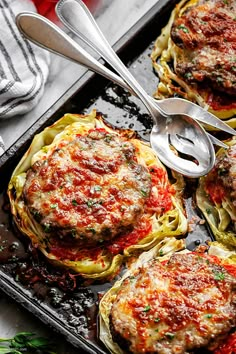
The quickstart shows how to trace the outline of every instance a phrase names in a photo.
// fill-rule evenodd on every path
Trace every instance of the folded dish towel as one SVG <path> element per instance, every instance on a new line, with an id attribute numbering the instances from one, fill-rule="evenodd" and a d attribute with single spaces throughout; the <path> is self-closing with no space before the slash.
<path id="1" fill-rule="evenodd" d="M 1 29 L 0 44 L 0 120 L 27 113 L 37 104 L 44 91 L 44 86 L 48 76 L 50 59 L 50 54 L 23 38 L 18 30 L 15 22 L 15 18 L 17 14 L 23 11 L 36 11 L 35 7 L 31 0 L 0 0 L 0 25 Z M 0 132 L 0 156 L 3 151 L 3 142 L 1 138 L 1 130 Z"/>

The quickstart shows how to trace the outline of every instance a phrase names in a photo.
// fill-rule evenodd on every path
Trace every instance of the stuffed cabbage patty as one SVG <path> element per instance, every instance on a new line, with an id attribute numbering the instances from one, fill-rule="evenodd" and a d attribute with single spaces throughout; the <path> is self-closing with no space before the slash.
<path id="1" fill-rule="evenodd" d="M 135 160 L 135 146 L 124 138 L 112 134 L 102 129 L 92 129 L 85 135 L 77 135 L 73 141 L 63 141 L 43 160 L 36 161 L 27 173 L 26 180 L 23 191 L 24 200 L 32 216 L 36 218 L 48 234 L 55 232 L 59 238 L 71 243 L 71 239 L 79 246 L 85 242 L 90 245 L 109 240 L 128 229 L 132 229 L 139 217 L 143 212 L 145 203 L 150 194 L 151 186 L 150 174 L 147 169 Z"/>
<path id="2" fill-rule="evenodd" d="M 224 119 L 231 127 L 236 127 L 236 72 L 235 68 L 236 48 L 236 23 L 235 19 L 236 7 L 235 0 L 181 0 L 173 10 L 167 25 L 163 28 L 161 34 L 156 40 L 151 56 L 154 68 L 159 76 L 160 81 L 155 96 L 158 99 L 178 95 L 194 102 L 207 109 L 220 118 Z"/>
<path id="3" fill-rule="evenodd" d="M 228 260 L 223 262 L 217 257 L 199 253 L 187 253 L 183 251 L 172 254 L 168 259 L 158 256 L 142 262 L 119 281 L 105 294 L 100 303 L 100 337 L 111 353 L 121 354 L 128 353 L 142 354 L 140 353 L 179 354 L 192 353 L 199 348 L 214 350 L 231 337 L 236 326 L 236 264 L 228 265 Z"/>
<path id="4" fill-rule="evenodd" d="M 228 149 L 220 148 L 216 155 L 216 162 L 214 168 L 205 176 L 200 178 L 199 185 L 196 195 L 197 204 L 203 213 L 217 241 L 221 242 L 230 247 L 236 248 L 236 139 L 235 137 L 225 142 L 229 147 Z"/>
<path id="5" fill-rule="evenodd" d="M 30 147 L 14 171 L 8 189 L 12 212 L 16 224 L 20 230 L 30 238 L 34 246 L 39 248 L 48 259 L 56 265 L 60 265 L 89 278 L 107 278 L 115 275 L 126 258 L 154 246 L 166 236 L 178 236 L 187 233 L 187 221 L 182 206 L 181 194 L 183 186 L 182 176 L 175 175 L 174 184 L 169 183 L 167 172 L 149 145 L 136 138 L 134 131 L 113 129 L 105 124 L 101 116 L 94 111 L 87 115 L 67 114 L 54 124 L 35 136 Z"/>

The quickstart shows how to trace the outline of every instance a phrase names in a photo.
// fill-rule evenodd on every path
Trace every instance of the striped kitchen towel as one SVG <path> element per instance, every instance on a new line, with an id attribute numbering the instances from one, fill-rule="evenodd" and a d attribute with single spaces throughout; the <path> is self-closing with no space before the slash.
<path id="1" fill-rule="evenodd" d="M 15 23 L 15 18 L 17 14 L 23 11 L 36 11 L 35 7 L 31 0 L 0 0 L 0 25 L 1 29 L 0 42 L 0 119 L 4 119 L 24 114 L 31 110 L 38 102 L 44 91 L 44 86 L 48 77 L 50 58 L 50 54 L 42 49 L 26 40 L 19 32 Z M 0 156 L 3 143 L 0 138 Z"/>

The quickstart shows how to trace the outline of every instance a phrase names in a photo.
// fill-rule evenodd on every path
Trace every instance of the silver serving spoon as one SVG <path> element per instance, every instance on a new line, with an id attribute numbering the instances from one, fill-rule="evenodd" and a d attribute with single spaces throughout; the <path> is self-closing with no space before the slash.
<path id="1" fill-rule="evenodd" d="M 85 43 L 96 52 L 112 66 L 113 66 L 113 58 L 111 58 L 109 49 L 104 51 L 100 41 L 97 43 L 97 33 L 94 33 L 94 26 L 96 26 L 96 30 L 100 32 L 99 36 L 104 38 L 104 37 L 86 6 L 79 0 L 61 0 L 57 3 L 56 10 L 57 15 L 63 24 L 75 34 Z M 152 96 L 151 98 L 161 109 L 167 113 L 173 113 L 186 114 L 198 121 L 209 125 L 233 135 L 235 135 L 234 129 L 229 126 L 224 122 L 209 112 L 198 105 L 184 99 L 175 97 L 156 101 Z M 135 94 L 125 81 L 111 71 L 109 71 L 109 79 L 117 83 L 121 86 L 128 90 L 133 94 Z M 228 146 L 213 136 L 209 134 L 211 141 L 215 144 L 228 149 Z M 81 17 L 89 17 L 89 21 L 93 22 L 92 28 L 87 20 L 81 21 Z M 103 76 L 107 77 L 105 72 Z"/>
<path id="2" fill-rule="evenodd" d="M 24 27 L 26 19 L 24 17 L 29 15 L 29 13 L 21 13 L 17 19 L 18 28 L 23 32 L 26 37 L 35 43 L 63 57 L 80 64 L 116 83 L 117 84 L 127 90 L 132 94 L 136 95 L 123 79 L 112 71 L 107 68 L 94 58 L 75 42 L 71 41 L 69 37 L 68 37 L 63 40 L 69 39 L 70 43 L 64 44 L 60 42 L 60 50 L 55 43 L 53 48 L 50 42 L 50 49 L 46 44 L 32 38 L 32 32 L 30 36 L 23 27 Z M 196 120 L 222 130 L 230 134 L 234 134 L 236 132 L 225 123 L 193 102 L 188 101 L 184 99 L 174 97 L 176 98 L 167 98 L 163 100 L 158 100 L 158 105 L 166 112 L 170 114 L 174 112 L 181 114 L 186 114 L 192 117 Z M 208 135 L 213 144 L 228 149 L 228 146 L 215 137 L 208 133 Z M 97 48 L 95 48 L 95 43 L 93 47 L 103 58 L 103 53 Z M 150 96 L 154 103 L 157 104 L 156 100 Z M 64 19 L 64 23 L 66 24 L 66 20 L 60 15 L 61 19 Z M 70 27 L 68 23 L 66 27 Z M 80 38 L 85 42 L 81 36 Z"/>
<path id="3" fill-rule="evenodd" d="M 150 98 L 133 77 L 123 63 L 118 60 L 114 53 L 114 61 L 118 66 L 117 70 L 136 94 L 143 102 L 154 120 L 154 124 L 150 138 L 153 149 L 157 152 L 158 156 L 163 163 L 169 167 L 189 177 L 199 177 L 206 174 L 213 167 L 215 160 L 215 152 L 211 141 L 203 128 L 192 118 L 183 114 L 167 114 L 155 104 L 154 100 Z M 32 13 L 23 13 L 18 15 L 16 20 L 19 28 L 31 41 L 58 54 L 62 55 L 93 69 L 95 62 L 97 67 L 97 61 L 91 57 L 88 66 L 88 56 L 85 51 L 81 52 L 81 48 L 75 42 L 53 23 L 40 15 Z M 189 156 L 197 162 L 178 156 L 172 151 L 171 144 L 178 152 Z"/>

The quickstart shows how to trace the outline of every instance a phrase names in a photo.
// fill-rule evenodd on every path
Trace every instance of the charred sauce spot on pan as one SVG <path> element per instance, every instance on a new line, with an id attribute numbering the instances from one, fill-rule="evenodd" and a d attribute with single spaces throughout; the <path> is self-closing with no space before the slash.
<path id="1" fill-rule="evenodd" d="M 129 119 L 133 119 L 134 116 L 138 122 L 142 123 L 144 130 L 146 130 L 150 131 L 153 125 L 153 121 L 149 114 L 145 113 L 142 112 L 142 108 L 135 102 L 135 98 L 130 94 L 120 87 L 113 85 L 110 89 L 106 90 L 105 94 L 102 96 L 104 100 L 111 103 L 127 112 L 128 114 Z M 128 128 L 132 129 L 133 127 L 133 123 L 127 122 L 128 126 Z M 120 125 L 123 123 L 120 121 L 116 123 Z"/>
<path id="2" fill-rule="evenodd" d="M 11 224 L 11 220 L 9 217 L 9 205 L 7 199 L 1 195 L 0 198 L 1 208 L 1 212 L 0 235 L 0 264 L 10 263 L 26 259 L 28 257 L 23 243 L 18 236 L 11 232 L 10 228 Z"/>
<path id="3" fill-rule="evenodd" d="M 97 335 L 97 318 L 99 290 L 103 290 L 107 285 L 100 286 L 87 284 L 83 282 L 81 278 L 64 270 L 58 269 L 46 263 L 42 255 L 37 249 L 33 248 L 26 238 L 21 235 L 11 221 L 8 201 L 5 195 L 0 195 L 0 213 L 1 217 L 0 232 L 0 269 L 11 276 L 15 282 L 24 287 L 27 292 L 30 290 L 30 296 L 33 303 L 37 299 L 43 302 L 53 314 L 57 314 L 58 319 L 62 321 L 64 325 L 73 330 L 74 333 L 82 336 L 92 341 L 96 341 Z"/>
<path id="4" fill-rule="evenodd" d="M 136 97 L 133 96 L 122 88 L 118 86 L 113 84 L 108 86 L 104 91 L 101 96 L 86 109 L 86 112 L 88 112 L 93 108 L 97 108 L 98 110 L 103 112 L 103 116 L 107 122 L 109 122 L 113 127 L 117 127 L 127 129 L 131 129 L 135 130 L 140 138 L 146 141 L 149 141 L 149 136 L 153 125 L 153 121 L 151 117 L 147 112 L 145 108 Z"/>

